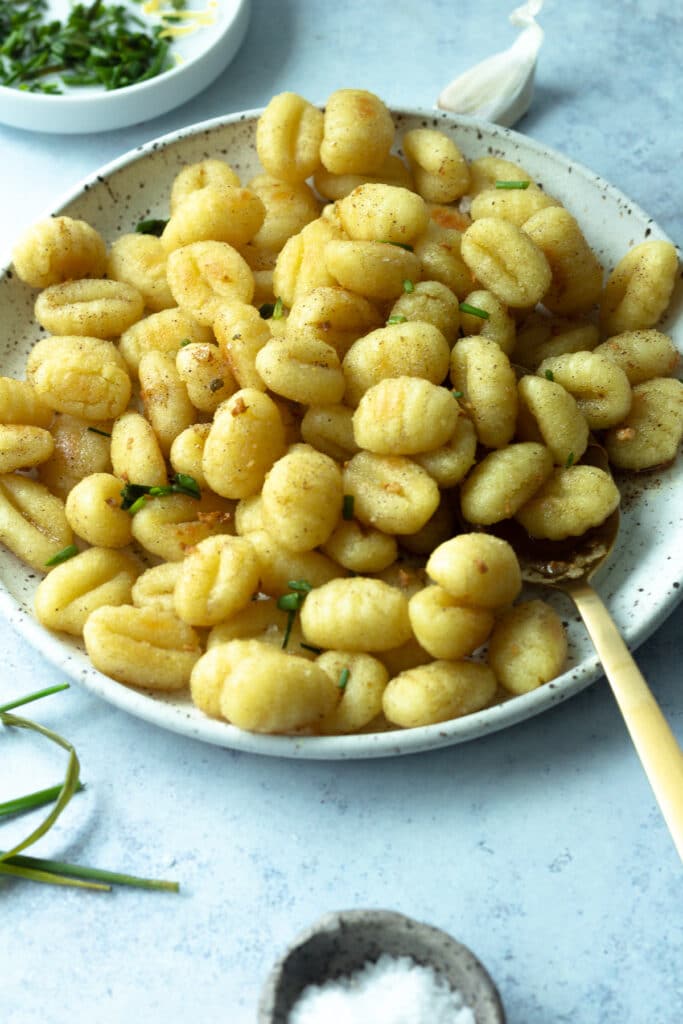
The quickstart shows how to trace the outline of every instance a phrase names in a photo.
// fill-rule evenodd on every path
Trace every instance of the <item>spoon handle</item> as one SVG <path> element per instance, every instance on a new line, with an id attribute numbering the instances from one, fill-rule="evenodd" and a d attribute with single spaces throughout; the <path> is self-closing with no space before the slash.
<path id="1" fill-rule="evenodd" d="M 641 674 L 611 616 L 600 597 L 588 583 L 578 581 L 565 587 L 566 591 L 574 601 L 582 617 L 610 684 L 634 744 L 679 854 L 683 861 L 683 753 L 647 683 Z"/>

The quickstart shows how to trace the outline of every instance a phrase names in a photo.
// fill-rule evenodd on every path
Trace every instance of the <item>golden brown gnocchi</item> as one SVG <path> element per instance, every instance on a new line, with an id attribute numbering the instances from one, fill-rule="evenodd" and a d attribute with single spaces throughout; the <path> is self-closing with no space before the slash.
<path id="1" fill-rule="evenodd" d="M 178 171 L 169 194 L 170 216 L 161 236 L 122 233 L 110 247 L 85 223 L 56 217 L 27 233 L 15 250 L 16 271 L 38 294 L 35 317 L 55 335 L 35 343 L 23 382 L 0 377 L 0 541 L 45 576 L 36 596 L 37 617 L 50 628 L 81 635 L 95 667 L 128 685 L 172 691 L 186 689 L 201 712 L 255 732 L 329 736 L 380 728 L 419 728 L 471 713 L 547 682 L 562 671 L 567 651 L 564 627 L 552 608 L 537 599 L 518 604 L 522 574 L 512 546 L 483 530 L 512 517 L 533 537 L 554 540 L 580 535 L 609 516 L 620 500 L 612 476 L 583 460 L 591 429 L 602 431 L 612 465 L 640 471 L 673 460 L 683 437 L 683 385 L 673 378 L 679 353 L 656 325 L 667 306 L 678 263 L 670 243 L 648 242 L 628 252 L 603 286 L 603 269 L 574 217 L 519 166 L 490 155 L 468 161 L 447 133 L 424 126 L 396 136 L 392 117 L 380 98 L 364 90 L 340 89 L 321 111 L 293 92 L 274 97 L 257 123 L 256 150 L 264 170 L 243 183 L 229 163 L 210 156 Z"/>

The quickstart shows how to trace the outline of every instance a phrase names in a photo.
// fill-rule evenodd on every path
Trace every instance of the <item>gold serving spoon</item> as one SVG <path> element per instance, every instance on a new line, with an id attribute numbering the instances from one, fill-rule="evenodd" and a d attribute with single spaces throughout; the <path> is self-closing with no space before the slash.
<path id="1" fill-rule="evenodd" d="M 511 543 L 519 558 L 523 579 L 529 583 L 556 588 L 569 596 L 579 611 L 603 668 L 680 857 L 683 861 L 683 753 L 648 685 L 637 666 L 605 604 L 589 582 L 608 558 L 614 546 L 619 528 L 618 508 L 604 523 L 579 537 L 560 542 L 533 539 L 517 524 L 510 520 L 490 530 Z M 609 472 L 605 452 L 599 445 L 592 445 L 582 461 L 592 463 Z"/>

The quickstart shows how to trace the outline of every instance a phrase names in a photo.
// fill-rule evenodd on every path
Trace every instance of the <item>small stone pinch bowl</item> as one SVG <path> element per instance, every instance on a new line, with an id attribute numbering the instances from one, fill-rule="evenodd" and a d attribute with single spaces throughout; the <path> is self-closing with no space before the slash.
<path id="1" fill-rule="evenodd" d="M 419 965 L 431 967 L 445 978 L 452 988 L 460 992 L 466 1005 L 472 1008 L 477 1024 L 505 1024 L 505 1013 L 495 984 L 481 963 L 468 948 L 437 928 L 393 911 L 375 909 L 334 912 L 324 915 L 309 929 L 298 936 L 272 969 L 264 985 L 259 1003 L 258 1024 L 287 1024 L 288 1017 L 303 990 L 309 985 L 349 975 L 385 954 L 395 957 L 409 956 Z"/>

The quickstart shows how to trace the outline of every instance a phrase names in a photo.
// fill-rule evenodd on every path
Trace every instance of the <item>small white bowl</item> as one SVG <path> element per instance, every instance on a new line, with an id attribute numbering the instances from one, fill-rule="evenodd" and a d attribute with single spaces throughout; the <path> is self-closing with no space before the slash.
<path id="1" fill-rule="evenodd" d="M 187 101 L 208 86 L 227 66 L 237 53 L 245 37 L 250 15 L 251 0 L 221 0 L 215 7 L 215 21 L 174 42 L 171 50 L 181 58 L 181 63 L 160 75 L 137 84 L 110 91 L 97 87 L 76 87 L 57 96 L 28 92 L 0 85 L 0 121 L 10 126 L 41 132 L 71 134 L 107 131 L 150 120 Z M 64 12 L 50 11 L 55 17 Z"/>

